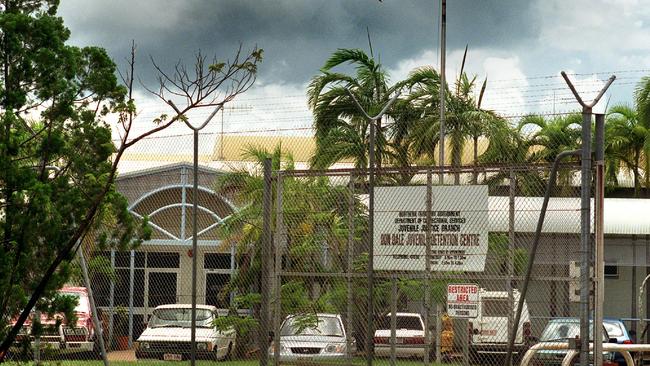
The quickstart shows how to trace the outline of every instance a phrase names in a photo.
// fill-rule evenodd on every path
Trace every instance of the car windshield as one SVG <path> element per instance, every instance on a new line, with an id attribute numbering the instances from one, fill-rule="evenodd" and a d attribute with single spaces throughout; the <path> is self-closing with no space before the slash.
<path id="1" fill-rule="evenodd" d="M 420 331 L 423 330 L 423 327 L 419 317 L 415 316 L 410 316 L 396 315 L 396 329 L 416 330 Z M 378 329 L 391 329 L 391 316 L 392 315 L 388 314 L 381 319 Z"/>
<path id="2" fill-rule="evenodd" d="M 539 341 L 559 341 L 571 338 L 579 337 L 580 333 L 580 323 L 576 320 L 551 320 L 542 333 Z M 590 323 L 589 336 L 590 334 L 590 341 L 593 340 L 593 323 Z M 603 340 L 607 341 L 608 337 L 603 330 Z"/>
<path id="3" fill-rule="evenodd" d="M 334 317 L 321 317 L 318 318 L 317 324 L 314 322 L 304 321 L 299 317 L 292 317 L 287 319 L 282 326 L 280 333 L 283 336 L 306 335 L 336 336 L 341 337 L 343 336 L 343 330 L 340 321 Z"/>
<path id="4" fill-rule="evenodd" d="M 604 321 L 604 326 L 607 332 L 610 337 L 619 337 L 624 336 L 624 333 L 622 324 L 617 322 L 612 322 Z"/>
<path id="5" fill-rule="evenodd" d="M 191 327 L 191 308 L 164 308 L 162 309 L 155 309 L 149 321 L 149 327 L 153 328 L 166 327 Z M 211 328 L 214 320 L 213 314 L 210 310 L 204 309 L 196 309 L 196 327 Z"/>
<path id="6" fill-rule="evenodd" d="M 76 298 L 77 302 L 77 304 L 75 308 L 75 312 L 82 313 L 89 313 L 90 311 L 88 307 L 88 303 L 86 295 L 79 292 L 72 292 L 60 291 L 59 294 L 62 295 Z"/>

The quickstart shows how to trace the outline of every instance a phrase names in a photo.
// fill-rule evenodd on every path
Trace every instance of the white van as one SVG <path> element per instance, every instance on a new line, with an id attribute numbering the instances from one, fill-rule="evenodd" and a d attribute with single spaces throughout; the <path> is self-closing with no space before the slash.
<path id="1" fill-rule="evenodd" d="M 520 295 L 519 291 L 513 289 L 513 296 L 512 307 L 509 306 L 509 297 L 507 291 L 488 291 L 484 289 L 479 289 L 479 298 L 478 317 L 469 321 L 470 342 L 469 346 L 470 357 L 476 360 L 488 355 L 503 355 L 507 352 L 508 336 L 508 323 L 509 311 L 514 322 L 514 319 Z M 514 352 L 519 355 L 523 355 L 529 346 L 536 342 L 531 332 L 530 314 L 524 301 L 520 322 L 516 332 Z"/>

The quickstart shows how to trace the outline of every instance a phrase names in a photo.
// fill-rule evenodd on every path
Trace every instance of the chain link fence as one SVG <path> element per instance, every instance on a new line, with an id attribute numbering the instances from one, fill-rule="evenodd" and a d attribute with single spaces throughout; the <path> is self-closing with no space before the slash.
<path id="1" fill-rule="evenodd" d="M 136 248 L 110 248 L 90 233 L 81 245 L 89 275 L 89 283 L 83 279 L 80 262 L 73 260 L 79 273 L 61 292 L 79 298 L 76 327 L 42 317 L 43 332 L 34 333 L 28 324 L 13 355 L 15 360 L 101 359 L 95 317 L 99 320 L 109 361 L 140 362 L 190 361 L 192 261 L 197 259 L 197 355 L 201 363 L 266 364 L 410 365 L 415 364 L 503 365 L 508 337 L 515 331 L 516 360 L 531 346 L 539 341 L 574 336 L 578 310 L 580 235 L 579 165 L 562 164 L 556 189 L 552 193 L 520 324 L 513 322 L 550 169 L 547 164 L 479 164 L 470 166 L 444 167 L 376 168 L 374 187 L 370 187 L 368 169 L 301 170 L 277 154 L 261 154 L 250 154 L 248 163 L 210 167 L 208 151 L 198 172 L 199 195 L 193 193 L 192 165 L 180 162 L 123 173 L 115 184 L 127 199 L 130 213 L 151 226 L 151 238 Z M 264 233 L 263 194 L 266 187 L 271 199 L 269 220 L 272 243 L 266 252 L 262 246 Z M 259 158 L 273 156 L 273 182 L 265 187 Z M 196 199 L 199 207 L 197 215 L 198 251 L 192 252 L 192 205 Z M 92 310 L 88 289 L 92 290 L 96 311 Z M 567 319 L 567 334 L 558 322 Z M 556 355 L 551 355 L 550 363 L 559 363 Z M 159 145 L 156 138 L 144 142 Z"/>
<path id="2" fill-rule="evenodd" d="M 398 364 L 406 359 L 412 362 L 438 362 L 464 364 L 503 364 L 509 334 L 516 331 L 515 351 L 519 357 L 533 344 L 537 343 L 550 320 L 578 316 L 578 307 L 569 291 L 576 288 L 570 275 L 570 264 L 578 262 L 580 251 L 580 216 L 579 191 L 574 187 L 560 187 L 553 193 L 528 295 L 520 324 L 513 327 L 514 310 L 520 297 L 518 288 L 522 283 L 549 171 L 547 167 L 497 166 L 481 168 L 477 185 L 471 185 L 474 168 L 445 169 L 442 180 L 436 168 L 377 169 L 378 184 L 374 189 L 374 211 L 370 211 L 367 171 L 279 171 L 276 185 L 275 242 L 271 269 L 273 334 L 269 355 L 273 363 L 288 364 L 304 361 L 338 364 L 365 364 L 370 357 L 378 364 Z M 459 185 L 439 184 L 456 179 L 457 174 L 466 183 Z M 566 165 L 562 172 L 575 176 L 575 166 Z M 537 184 L 521 184 L 532 175 L 538 176 Z M 408 185 L 397 185 L 405 176 L 410 176 Z M 375 271 L 367 271 L 371 260 Z"/>

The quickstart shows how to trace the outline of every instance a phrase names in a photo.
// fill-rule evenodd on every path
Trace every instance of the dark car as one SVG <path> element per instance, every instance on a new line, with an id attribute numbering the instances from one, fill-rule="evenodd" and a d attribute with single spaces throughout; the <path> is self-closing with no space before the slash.
<path id="1" fill-rule="evenodd" d="M 540 343 L 553 343 L 568 342 L 568 340 L 580 335 L 580 319 L 576 318 L 557 318 L 549 321 L 542 333 L 540 339 Z M 559 366 L 567 353 L 567 350 L 538 350 L 535 355 L 534 364 L 541 366 Z M 606 327 L 602 326 L 602 340 L 608 343 L 609 337 Z M 605 360 L 610 360 L 614 356 L 609 352 L 603 355 Z M 592 342 L 591 336 L 593 333 L 593 322 L 590 321 L 590 342 Z"/>
<path id="2" fill-rule="evenodd" d="M 622 320 L 618 319 L 610 318 L 606 318 L 603 320 L 603 324 L 608 334 L 610 340 L 616 339 L 616 343 L 621 344 L 632 344 L 633 342 Z M 618 352 L 614 353 L 614 357 L 613 361 L 617 362 L 621 366 L 627 365 L 622 354 Z"/>

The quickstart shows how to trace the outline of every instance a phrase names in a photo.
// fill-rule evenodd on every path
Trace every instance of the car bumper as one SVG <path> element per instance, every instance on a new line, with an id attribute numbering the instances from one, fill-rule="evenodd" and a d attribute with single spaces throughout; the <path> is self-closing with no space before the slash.
<path id="1" fill-rule="evenodd" d="M 560 366 L 562 363 L 566 355 L 566 352 L 561 352 L 557 351 L 553 352 L 545 351 L 538 351 L 534 356 L 532 361 L 533 365 L 544 366 Z M 604 352 L 603 355 L 603 361 L 610 361 L 612 358 L 612 353 Z M 593 355 L 591 352 L 589 355 L 589 364 L 593 366 Z M 573 361 L 575 364 L 579 359 L 579 355 L 576 355 Z"/>
<path id="2" fill-rule="evenodd" d="M 172 355 L 180 355 L 182 360 L 186 360 L 191 358 L 191 352 L 185 351 L 168 351 L 146 350 L 136 350 L 135 353 L 136 358 L 141 359 L 164 359 L 165 354 Z M 196 356 L 199 359 L 207 359 L 211 360 L 215 358 L 215 353 L 211 351 L 198 351 L 197 349 Z"/>
<path id="3" fill-rule="evenodd" d="M 41 350 L 62 352 L 67 353 L 85 352 L 89 352 L 94 350 L 94 342 L 68 342 L 64 343 L 60 342 L 54 342 L 40 341 L 39 346 Z M 23 346 L 19 344 L 15 344 L 12 348 L 12 352 L 17 350 Z M 30 344 L 32 349 L 36 349 L 36 342 L 32 341 Z"/>
<path id="4" fill-rule="evenodd" d="M 322 362 L 330 361 L 334 362 L 347 359 L 348 356 L 344 353 L 331 353 L 307 354 L 280 353 L 279 358 L 280 362 L 295 362 L 299 363 Z M 272 360 L 274 359 L 274 354 L 270 353 L 269 355 L 269 359 Z"/>
<path id="5" fill-rule="evenodd" d="M 64 345 L 67 350 L 89 351 L 93 351 L 94 347 L 94 342 L 66 342 Z"/>

